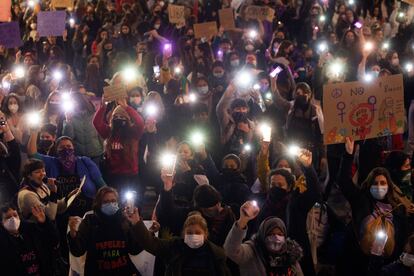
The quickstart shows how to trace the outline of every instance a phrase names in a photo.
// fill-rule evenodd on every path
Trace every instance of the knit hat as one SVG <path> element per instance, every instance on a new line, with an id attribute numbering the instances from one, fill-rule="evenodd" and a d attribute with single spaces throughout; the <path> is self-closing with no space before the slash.
<path id="1" fill-rule="evenodd" d="M 128 113 L 125 109 L 125 108 L 119 105 L 113 110 L 112 117 L 112 119 L 115 115 L 119 115 L 126 118 L 130 121 L 131 119 L 130 115 Z"/>
<path id="2" fill-rule="evenodd" d="M 223 162 L 222 162 L 223 164 L 225 160 L 229 160 L 230 159 L 235 161 L 237 165 L 238 169 L 240 169 L 241 165 L 241 161 L 239 157 L 237 155 L 233 154 L 228 154 L 223 158 Z"/>
<path id="3" fill-rule="evenodd" d="M 218 203 L 221 202 L 221 196 L 219 192 L 212 186 L 208 185 L 202 185 L 197 187 L 194 191 L 193 199 L 195 207 L 198 208 L 209 208 L 214 206 Z"/>

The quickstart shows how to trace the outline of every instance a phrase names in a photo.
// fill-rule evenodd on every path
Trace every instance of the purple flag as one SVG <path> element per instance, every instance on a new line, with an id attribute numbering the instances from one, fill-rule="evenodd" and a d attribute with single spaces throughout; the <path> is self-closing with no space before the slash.
<path id="1" fill-rule="evenodd" d="M 65 11 L 43 11 L 38 13 L 37 18 L 37 30 L 40 37 L 51 36 L 62 36 L 65 29 L 66 13 Z"/>
<path id="2" fill-rule="evenodd" d="M 19 47 L 23 44 L 21 38 L 20 33 L 20 29 L 18 23 L 19 22 L 9 22 L 5 23 L 1 23 L 0 26 L 0 45 L 4 45 L 6 48 L 10 48 Z"/>

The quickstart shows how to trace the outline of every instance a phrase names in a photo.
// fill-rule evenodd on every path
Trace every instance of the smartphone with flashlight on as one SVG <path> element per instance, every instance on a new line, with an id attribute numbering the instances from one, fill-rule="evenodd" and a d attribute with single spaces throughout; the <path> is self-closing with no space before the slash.
<path id="1" fill-rule="evenodd" d="M 125 195 L 126 202 L 126 206 L 129 214 L 133 214 L 134 212 L 135 205 L 136 193 L 135 191 L 127 191 Z"/>
<path id="2" fill-rule="evenodd" d="M 166 176 L 173 176 L 175 171 L 177 160 L 177 155 L 168 153 L 165 153 L 161 158 L 162 168 L 165 173 Z"/>
<path id="3" fill-rule="evenodd" d="M 157 64 L 157 66 L 153 66 L 153 70 L 155 77 L 159 77 L 160 75 L 160 68 Z"/>
<path id="4" fill-rule="evenodd" d="M 242 213 L 243 212 L 245 216 L 250 217 L 252 217 L 259 208 L 257 202 L 258 201 L 253 200 L 251 202 L 250 200 L 250 204 L 247 208 L 247 205 L 246 207 L 242 209 Z"/>
<path id="5" fill-rule="evenodd" d="M 284 70 L 279 66 L 278 66 L 268 75 L 272 78 L 274 78 L 282 71 Z"/>

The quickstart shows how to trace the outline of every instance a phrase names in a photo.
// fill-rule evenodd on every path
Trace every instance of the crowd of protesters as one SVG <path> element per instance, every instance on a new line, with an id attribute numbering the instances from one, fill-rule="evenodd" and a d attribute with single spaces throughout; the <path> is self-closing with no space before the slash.
<path id="1" fill-rule="evenodd" d="M 297 275 L 414 275 L 414 192 L 411 160 L 414 148 L 414 7 L 404 1 L 390 0 L 343 1 L 327 0 L 169 0 L 75 0 L 72 7 L 55 9 L 52 1 L 11 1 L 11 21 L 18 22 L 23 43 L 19 48 L 0 47 L 0 214 L 0 275 L 146 275 L 132 258 L 145 251 L 156 257 L 152 275 L 250 275 L 284 276 Z M 403 75 L 405 118 L 404 133 L 357 141 L 348 136 L 342 144 L 326 145 L 324 139 L 323 85 L 332 83 L 372 81 L 397 74 Z M 40 37 L 37 23 L 39 11 L 66 10 L 66 27 L 61 36 Z M 193 24 L 217 21 L 217 33 L 201 38 Z M 223 28 L 219 19 L 220 9 L 233 8 L 235 28 Z M 252 5 L 275 10 L 273 19 L 260 19 L 249 10 Z M 185 7 L 181 23 L 170 23 L 169 4 Z M 109 99 L 116 87 L 126 93 Z M 153 222 L 146 226 L 145 219 Z"/>

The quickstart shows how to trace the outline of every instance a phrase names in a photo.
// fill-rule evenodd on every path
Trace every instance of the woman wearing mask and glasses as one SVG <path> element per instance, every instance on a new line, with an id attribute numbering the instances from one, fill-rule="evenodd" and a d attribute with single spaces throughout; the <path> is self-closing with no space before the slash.
<path id="1" fill-rule="evenodd" d="M 133 231 L 135 238 L 140 246 L 150 253 L 162 259 L 166 265 L 166 270 L 164 275 L 180 275 L 187 276 L 191 275 L 204 276 L 215 275 L 219 276 L 226 275 L 231 275 L 226 265 L 226 257 L 222 248 L 215 245 L 208 240 L 208 233 L 207 224 L 205 220 L 199 212 L 191 212 L 188 216 L 184 223 L 183 230 L 183 237 L 179 238 L 174 238 L 166 240 L 154 237 L 148 230 L 140 218 L 136 208 L 133 213 L 127 217 L 133 227 Z"/>
<path id="2" fill-rule="evenodd" d="M 97 193 L 95 199 L 93 209 L 94 213 L 86 216 L 81 222 L 81 217 L 69 217 L 69 232 L 67 236 L 71 254 L 76 257 L 80 257 L 86 253 L 86 258 L 84 275 L 140 275 L 130 259 L 129 254 L 134 255 L 139 254 L 142 250 L 139 244 L 134 237 L 135 231 L 127 212 L 122 212 L 119 206 L 119 199 L 118 192 L 114 189 L 110 187 L 102 187 Z"/>

